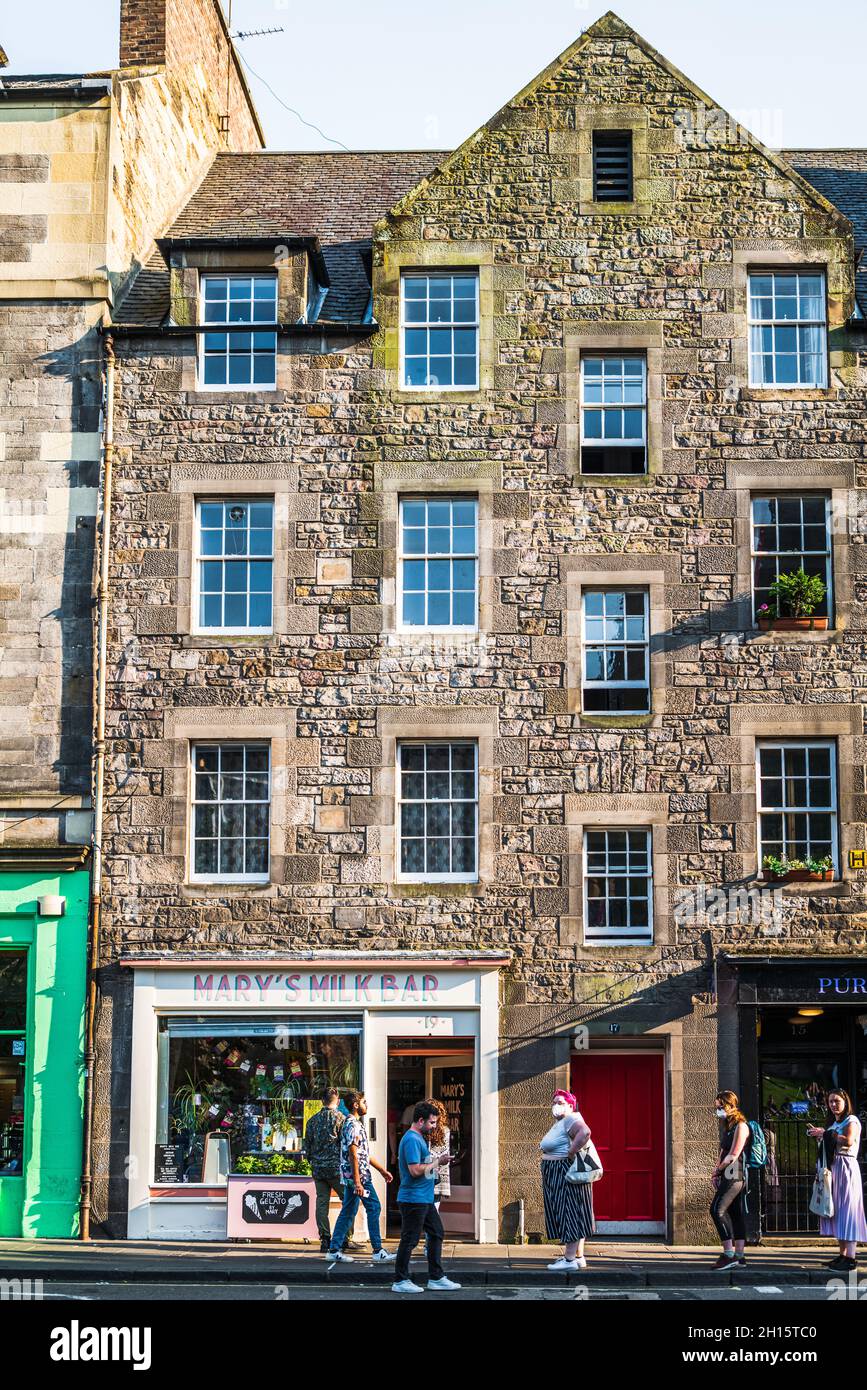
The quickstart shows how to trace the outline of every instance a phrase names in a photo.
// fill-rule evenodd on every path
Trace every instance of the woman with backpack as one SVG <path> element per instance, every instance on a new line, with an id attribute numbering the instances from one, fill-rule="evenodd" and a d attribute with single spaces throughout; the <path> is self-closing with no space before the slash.
<path id="1" fill-rule="evenodd" d="M 863 1187 L 858 1161 L 861 1133 L 861 1125 L 847 1092 L 836 1089 L 829 1092 L 827 1098 L 828 1119 L 826 1127 L 808 1127 L 807 1134 L 821 1141 L 822 1165 L 830 1170 L 833 1216 L 820 1218 L 820 1234 L 834 1236 L 839 1242 L 840 1254 L 826 1266 L 841 1272 L 857 1269 L 857 1241 L 867 1242 L 867 1221 L 865 1217 Z"/>
<path id="2" fill-rule="evenodd" d="M 723 1251 L 712 1268 L 717 1272 L 745 1265 L 746 1226 L 744 1201 L 746 1193 L 745 1149 L 750 1138 L 750 1128 L 739 1106 L 738 1096 L 731 1090 L 720 1092 L 715 1101 L 716 1117 L 721 1123 L 721 1140 L 719 1158 L 712 1175 L 715 1195 L 710 1208 L 710 1214 L 722 1242 Z"/>

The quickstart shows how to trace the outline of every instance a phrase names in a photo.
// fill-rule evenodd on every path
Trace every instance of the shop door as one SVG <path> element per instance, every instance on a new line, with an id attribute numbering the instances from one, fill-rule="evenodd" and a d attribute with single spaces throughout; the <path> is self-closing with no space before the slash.
<path id="1" fill-rule="evenodd" d="M 26 1045 L 26 1018 L 27 952 L 2 949 L 0 953 L 0 1238 L 20 1236 L 22 1227 L 25 1151 Z"/>
<path id="2" fill-rule="evenodd" d="M 460 1161 L 452 1173 L 460 1176 L 461 1206 L 469 1205 L 469 1212 L 442 1212 L 447 1232 L 477 1236 L 477 1200 L 479 1160 L 477 1141 L 478 1079 L 475 1057 L 478 1045 L 478 1014 L 466 1010 L 435 1016 L 384 1013 L 369 1015 L 365 1035 L 363 1084 L 368 1102 L 368 1128 L 372 1155 L 394 1175 L 388 1190 L 378 1175 L 375 1179 L 388 1229 L 395 1235 L 399 1225 L 396 1199 L 399 1179 L 396 1159 L 399 1142 L 410 1120 L 412 1105 L 428 1096 L 436 1083 L 468 1086 L 469 1118 L 465 1107 L 460 1114 L 465 1133 L 470 1133 L 469 1153 L 460 1151 Z M 452 1067 L 470 1075 L 444 1083 L 440 1065 L 447 1074 Z"/>
<path id="3" fill-rule="evenodd" d="M 429 1059 L 427 1063 L 427 1095 L 442 1102 L 449 1116 L 450 1150 L 453 1159 L 450 1168 L 450 1196 L 441 1200 L 440 1212 L 445 1232 L 472 1235 L 475 1230 L 475 1217 L 473 1200 L 474 1140 L 473 1124 L 474 1058 L 471 1052 L 444 1058 Z"/>
<path id="4" fill-rule="evenodd" d="M 660 1053 L 590 1053 L 572 1058 L 571 1087 L 577 1097 L 579 1109 L 589 1125 L 604 1168 L 604 1177 L 594 1185 L 593 1196 L 597 1227 L 601 1234 L 665 1234 L 665 1137 L 664 1056 Z"/>

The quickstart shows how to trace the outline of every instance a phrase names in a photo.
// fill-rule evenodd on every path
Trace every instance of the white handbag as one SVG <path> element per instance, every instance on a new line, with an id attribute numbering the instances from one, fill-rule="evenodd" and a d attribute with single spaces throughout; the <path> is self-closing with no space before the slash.
<path id="1" fill-rule="evenodd" d="M 832 1191 L 831 1172 L 820 1159 L 817 1163 L 815 1176 L 808 1209 L 814 1214 L 825 1219 L 834 1217 L 834 1205 Z"/>
<path id="2" fill-rule="evenodd" d="M 603 1177 L 603 1168 L 597 1150 L 591 1138 L 586 1143 L 576 1154 L 571 1165 L 566 1174 L 566 1181 L 574 1184 L 593 1183 Z"/>

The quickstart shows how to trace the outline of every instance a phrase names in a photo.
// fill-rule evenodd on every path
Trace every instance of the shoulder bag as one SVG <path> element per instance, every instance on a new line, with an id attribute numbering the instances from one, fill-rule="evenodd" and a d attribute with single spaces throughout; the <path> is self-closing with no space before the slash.
<path id="1" fill-rule="evenodd" d="M 566 1181 L 572 1184 L 592 1183 L 602 1178 L 603 1174 L 603 1168 L 596 1148 L 591 1138 L 586 1143 L 576 1154 L 571 1165 L 566 1174 Z"/>

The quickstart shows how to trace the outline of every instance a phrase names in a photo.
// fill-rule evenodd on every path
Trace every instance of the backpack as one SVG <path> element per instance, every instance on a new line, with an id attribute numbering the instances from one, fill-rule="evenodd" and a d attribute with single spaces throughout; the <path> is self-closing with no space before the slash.
<path id="1" fill-rule="evenodd" d="M 766 1166 L 768 1155 L 767 1142 L 763 1131 L 759 1123 L 754 1120 L 747 1121 L 750 1134 L 745 1159 L 746 1168 L 758 1169 Z"/>

